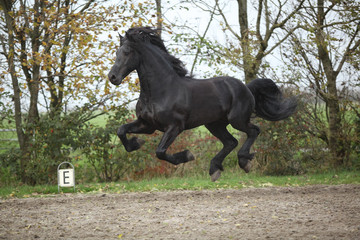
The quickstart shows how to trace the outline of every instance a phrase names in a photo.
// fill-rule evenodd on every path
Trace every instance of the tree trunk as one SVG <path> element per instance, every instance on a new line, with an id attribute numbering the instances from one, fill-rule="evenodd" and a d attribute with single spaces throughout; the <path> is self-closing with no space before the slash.
<path id="1" fill-rule="evenodd" d="M 14 23 L 14 19 L 10 16 L 9 12 L 12 10 L 12 6 L 10 2 L 6 1 L 0 1 L 5 16 L 7 31 L 8 29 L 8 45 L 9 47 L 7 55 L 7 61 L 12 81 L 13 91 L 13 98 L 15 111 L 14 114 L 17 135 L 20 149 L 22 153 L 22 157 L 20 159 L 20 168 L 22 181 L 25 182 L 26 180 L 25 174 L 26 152 L 26 137 L 22 129 L 22 121 L 21 104 L 20 97 L 21 91 L 19 85 L 18 79 L 16 73 L 14 58 L 15 48 L 15 39 L 14 34 L 15 30 Z"/>
<path id="2" fill-rule="evenodd" d="M 319 58 L 319 59 L 322 64 L 323 68 L 327 81 L 327 93 L 324 100 L 326 101 L 328 107 L 328 111 L 329 121 L 328 119 L 329 127 L 328 137 L 329 143 L 329 148 L 334 158 L 333 162 L 335 167 L 342 165 L 344 160 L 345 154 L 343 143 L 341 139 L 341 123 L 338 93 L 336 82 L 338 72 L 335 71 L 331 60 L 329 54 L 327 47 L 327 42 L 325 38 L 326 33 L 323 30 L 325 16 L 324 7 L 324 0 L 318 0 L 318 5 L 316 33 L 316 40 Z"/>
<path id="3" fill-rule="evenodd" d="M 157 24 L 157 31 L 160 37 L 161 37 L 162 29 L 162 21 L 163 23 L 162 15 L 162 11 L 161 0 L 155 0 L 156 2 L 156 8 Z"/>
<path id="4" fill-rule="evenodd" d="M 251 54 L 249 38 L 249 32 L 248 21 L 247 0 L 238 0 L 238 11 L 239 16 L 238 16 L 240 28 L 241 36 L 241 42 L 240 42 L 242 50 L 242 56 L 245 78 L 245 83 L 248 83 L 255 78 L 256 78 L 256 74 L 258 70 L 259 69 L 254 69 L 254 64 L 253 57 Z"/>
<path id="5" fill-rule="evenodd" d="M 28 179 L 26 172 L 28 162 L 30 158 L 30 152 L 29 148 L 31 139 L 33 133 L 31 129 L 29 131 L 29 126 L 33 128 L 39 116 L 37 107 L 40 73 L 40 66 L 35 67 L 32 79 L 28 77 L 28 72 L 24 73 L 27 77 L 27 80 L 30 92 L 30 102 L 27 120 L 27 124 L 23 123 L 21 103 L 21 92 L 15 66 L 15 53 L 16 35 L 15 21 L 10 14 L 13 6 L 10 1 L 0 1 L 5 17 L 8 36 L 8 45 L 9 49 L 7 55 L 7 61 L 11 78 L 12 80 L 14 108 L 14 116 L 18 141 L 21 153 L 20 162 L 21 179 L 23 183 L 33 183 L 32 179 Z M 26 41 L 21 36 L 20 43 Z M 40 42 L 38 41 L 37 36 L 34 36 L 39 45 L 40 47 Z M 38 50 L 34 44 L 33 51 Z M 6 52 L 5 48 L 3 52 Z"/>

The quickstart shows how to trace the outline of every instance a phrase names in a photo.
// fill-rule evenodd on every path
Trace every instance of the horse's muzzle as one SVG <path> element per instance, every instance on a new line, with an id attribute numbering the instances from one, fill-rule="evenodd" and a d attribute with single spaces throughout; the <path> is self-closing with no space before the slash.
<path id="1" fill-rule="evenodd" d="M 122 79 L 117 77 L 115 74 L 113 74 L 109 73 L 108 77 L 111 83 L 115 85 L 120 85 L 122 81 Z"/>

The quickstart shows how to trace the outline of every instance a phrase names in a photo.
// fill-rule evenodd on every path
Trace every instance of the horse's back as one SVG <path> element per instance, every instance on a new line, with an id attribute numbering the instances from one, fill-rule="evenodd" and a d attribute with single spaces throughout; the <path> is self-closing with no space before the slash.
<path id="1" fill-rule="evenodd" d="M 187 124 L 187 128 L 190 128 L 209 123 L 219 121 L 225 121 L 230 122 L 230 119 L 241 117 L 249 118 L 252 112 L 254 105 L 254 97 L 248 88 L 238 79 L 230 77 L 215 77 L 217 78 L 203 79 L 187 79 L 186 82 L 187 88 L 191 93 L 189 114 Z"/>
<path id="2" fill-rule="evenodd" d="M 227 114 L 227 118 L 228 122 L 232 124 L 236 122 L 244 124 L 249 122 L 252 113 L 253 113 L 255 105 L 255 100 L 253 95 L 248 87 L 238 79 L 230 77 L 226 77 L 224 82 L 227 86 L 229 90 L 230 94 L 228 94 L 232 97 L 231 102 L 231 106 Z"/>

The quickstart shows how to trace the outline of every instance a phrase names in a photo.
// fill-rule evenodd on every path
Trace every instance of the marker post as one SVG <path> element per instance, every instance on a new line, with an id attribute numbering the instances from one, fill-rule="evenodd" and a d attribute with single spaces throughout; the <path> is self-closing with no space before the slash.
<path id="1" fill-rule="evenodd" d="M 62 162 L 62 163 L 58 165 L 57 171 L 58 181 L 58 194 L 60 191 L 60 187 L 73 187 L 75 193 L 75 169 L 73 165 L 69 162 Z M 60 169 L 61 166 L 65 164 L 67 164 L 71 166 L 73 168 L 65 169 Z"/>

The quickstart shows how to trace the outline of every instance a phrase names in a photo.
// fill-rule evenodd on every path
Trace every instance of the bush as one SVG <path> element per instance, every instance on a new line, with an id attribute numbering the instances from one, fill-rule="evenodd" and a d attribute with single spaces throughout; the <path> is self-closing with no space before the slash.
<path id="1" fill-rule="evenodd" d="M 302 163 L 301 156 L 302 156 L 301 147 L 299 144 L 300 137 L 304 142 L 304 138 L 295 123 L 293 119 L 290 119 L 279 122 L 268 122 L 259 120 L 257 124 L 261 127 L 261 133 L 253 146 L 256 153 L 254 161 L 256 170 L 269 175 L 291 175 L 303 173 L 305 170 Z"/>
<path id="2" fill-rule="evenodd" d="M 261 133 L 256 141 L 254 145 L 254 149 L 257 153 L 255 156 L 255 161 L 256 170 L 264 174 L 273 175 L 296 175 L 305 173 L 311 171 L 328 170 L 330 166 L 331 155 L 327 148 L 327 144 L 320 136 L 315 134 L 314 128 L 319 127 L 311 123 L 306 120 L 307 113 L 305 110 L 308 104 L 300 100 L 297 111 L 292 117 L 278 122 L 269 122 L 261 119 L 257 119 L 257 124 L 261 129 Z"/>
<path id="3" fill-rule="evenodd" d="M 84 144 L 88 144 L 88 141 L 80 142 L 78 137 L 89 129 L 90 124 L 88 120 L 94 116 L 92 111 L 82 109 L 78 109 L 66 114 L 42 114 L 36 124 L 30 126 L 26 126 L 27 131 L 31 131 L 27 135 L 31 137 L 29 146 L 27 150 L 29 154 L 26 160 L 25 175 L 28 184 L 55 184 L 57 181 L 57 167 L 61 162 L 68 161 L 72 161 L 71 154 L 77 149 L 84 148 Z M 20 171 L 19 161 L 20 163 L 21 154 L 9 152 L 5 156 L 13 161 L 13 166 L 16 162 L 16 171 Z M 17 172 L 18 176 L 22 175 Z"/>
<path id="4" fill-rule="evenodd" d="M 77 143 L 81 152 L 84 156 L 86 160 L 92 167 L 98 180 L 102 182 L 116 181 L 125 178 L 129 177 L 130 174 L 142 168 L 142 164 L 144 163 L 144 155 L 147 155 L 142 151 L 138 151 L 137 154 L 127 153 L 118 139 L 116 135 L 117 130 L 120 125 L 125 123 L 126 119 L 129 114 L 128 110 L 121 109 L 120 110 L 110 115 L 105 126 L 103 127 L 97 126 L 90 124 L 78 134 Z"/>
<path id="5" fill-rule="evenodd" d="M 357 116 L 357 118 L 354 122 L 355 128 L 354 134 L 354 138 L 351 145 L 352 155 L 350 159 L 351 159 L 351 162 L 350 167 L 353 167 L 353 169 L 360 170 L 360 116 Z"/>
<path id="6" fill-rule="evenodd" d="M 20 156 L 20 154 L 19 150 L 15 149 L 11 149 L 6 152 L 0 154 L 0 186 L 5 186 L 17 183 L 19 179 L 19 175 L 20 176 L 18 172 L 20 168 L 19 166 L 19 162 L 18 160 Z"/>

